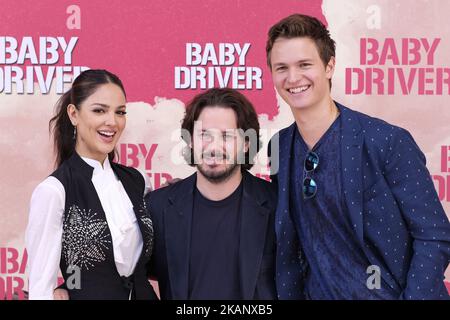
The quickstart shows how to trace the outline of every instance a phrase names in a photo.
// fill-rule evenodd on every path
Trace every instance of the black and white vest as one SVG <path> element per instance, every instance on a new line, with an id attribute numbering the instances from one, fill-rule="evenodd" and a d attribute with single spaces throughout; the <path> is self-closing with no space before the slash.
<path id="1" fill-rule="evenodd" d="M 114 258 L 112 239 L 103 208 L 92 181 L 93 169 L 75 152 L 71 157 L 62 164 L 52 175 L 60 181 L 64 187 L 66 196 L 63 220 L 62 248 L 60 266 L 71 299 L 130 299 L 156 299 L 156 296 L 147 278 L 147 267 L 151 257 L 153 241 L 153 228 L 151 218 L 147 212 L 143 198 L 145 183 L 141 174 L 135 169 L 111 162 L 112 169 L 122 184 L 132 204 L 143 239 L 143 249 L 133 274 L 129 277 L 121 277 L 117 270 Z M 79 288 L 75 288 L 77 283 L 72 277 L 77 271 L 80 275 Z"/>

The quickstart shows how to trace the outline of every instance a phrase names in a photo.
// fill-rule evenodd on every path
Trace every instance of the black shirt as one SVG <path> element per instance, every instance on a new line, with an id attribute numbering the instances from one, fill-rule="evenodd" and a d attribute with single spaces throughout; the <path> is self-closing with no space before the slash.
<path id="1" fill-rule="evenodd" d="M 194 193 L 193 214 L 191 234 L 190 262 L 189 271 L 189 299 L 218 299 L 231 300 L 241 299 L 238 263 L 238 257 L 240 226 L 240 218 L 242 191 L 242 181 L 238 188 L 228 197 L 219 201 L 211 201 L 206 198 L 196 189 Z"/>

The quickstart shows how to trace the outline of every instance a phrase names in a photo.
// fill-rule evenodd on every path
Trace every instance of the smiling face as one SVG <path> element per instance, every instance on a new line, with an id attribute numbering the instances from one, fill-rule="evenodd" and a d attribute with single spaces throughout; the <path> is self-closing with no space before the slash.
<path id="1" fill-rule="evenodd" d="M 316 45 L 313 40 L 307 37 L 298 37 L 290 39 L 284 38 L 279 38 L 275 41 L 272 49 L 270 58 L 272 75 L 273 81 L 277 91 L 286 103 L 293 109 L 303 109 L 324 106 L 328 106 L 328 102 L 330 98 L 330 87 L 329 83 L 334 71 L 334 57 L 332 57 L 326 66 L 321 59 Z"/>
<path id="2" fill-rule="evenodd" d="M 237 116 L 233 109 L 217 106 L 205 107 L 201 112 L 197 120 L 194 124 L 192 148 L 194 153 L 194 158 L 198 171 L 207 179 L 212 182 L 222 182 L 237 172 L 240 167 L 243 154 L 248 150 L 248 145 L 237 129 Z"/>
<path id="3" fill-rule="evenodd" d="M 78 106 L 78 110 L 74 105 L 69 105 L 67 109 L 71 122 L 77 128 L 76 144 L 75 149 L 79 155 L 85 157 L 97 160 L 103 163 L 109 153 L 113 151 L 126 125 L 126 98 L 121 88 L 115 84 L 107 83 L 98 87 L 98 89 Z"/>

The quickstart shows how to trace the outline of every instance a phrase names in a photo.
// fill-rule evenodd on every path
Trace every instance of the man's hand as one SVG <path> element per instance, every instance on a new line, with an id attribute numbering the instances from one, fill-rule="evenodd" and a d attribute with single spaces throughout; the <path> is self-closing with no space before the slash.
<path id="1" fill-rule="evenodd" d="M 63 289 L 55 289 L 53 293 L 53 296 L 54 300 L 69 300 L 69 295 L 67 290 Z"/>

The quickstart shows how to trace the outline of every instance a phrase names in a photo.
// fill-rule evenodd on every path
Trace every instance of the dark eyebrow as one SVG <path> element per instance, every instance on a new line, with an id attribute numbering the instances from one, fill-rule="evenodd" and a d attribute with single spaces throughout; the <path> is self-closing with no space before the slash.
<path id="1" fill-rule="evenodd" d="M 110 107 L 109 105 L 101 103 L 92 103 L 91 106 L 97 105 L 107 109 L 111 108 Z M 126 108 L 126 106 L 125 105 L 121 105 L 117 107 L 117 109 Z"/>
<path id="2" fill-rule="evenodd" d="M 92 103 L 91 106 L 97 105 L 108 109 L 110 106 L 102 103 Z"/>
<path id="3" fill-rule="evenodd" d="M 201 131 L 202 133 L 206 132 L 210 132 L 212 130 L 217 130 L 222 134 L 230 133 L 234 133 L 235 132 L 233 131 L 237 129 L 227 129 L 221 130 L 222 129 L 217 129 L 211 128 L 213 129 L 202 129 Z"/>
<path id="4" fill-rule="evenodd" d="M 297 64 L 300 63 L 310 62 L 313 60 L 309 59 L 303 59 L 299 60 L 296 62 Z M 273 67 L 284 66 L 287 64 L 285 63 L 279 62 L 281 63 L 277 63 L 273 64 Z"/>
<path id="5" fill-rule="evenodd" d="M 273 67 L 283 66 L 287 64 L 284 63 L 276 63 L 272 65 L 274 66 Z"/>

